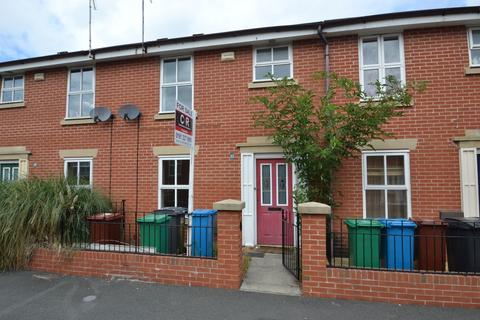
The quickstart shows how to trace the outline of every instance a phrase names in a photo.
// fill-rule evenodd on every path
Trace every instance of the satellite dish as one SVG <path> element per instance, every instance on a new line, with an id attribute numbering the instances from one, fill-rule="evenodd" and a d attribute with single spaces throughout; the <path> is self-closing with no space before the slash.
<path id="1" fill-rule="evenodd" d="M 126 104 L 119 109 L 119 116 L 125 120 L 134 120 L 140 117 L 141 114 L 137 106 L 130 104 Z"/>
<path id="2" fill-rule="evenodd" d="M 92 118 L 96 121 L 104 122 L 109 120 L 113 117 L 112 113 L 109 108 L 105 107 L 95 107 L 95 108 L 91 110 L 91 114 Z"/>

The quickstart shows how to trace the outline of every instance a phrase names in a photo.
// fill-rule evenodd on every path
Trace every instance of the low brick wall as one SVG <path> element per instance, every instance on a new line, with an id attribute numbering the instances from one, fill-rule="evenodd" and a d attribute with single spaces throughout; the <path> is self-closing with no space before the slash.
<path id="1" fill-rule="evenodd" d="M 480 308 L 480 276 L 441 274 L 429 274 L 401 272 L 353 269 L 329 268 L 326 253 L 326 222 L 327 214 L 302 213 L 302 288 L 305 296 L 386 302 L 400 304 L 409 304 L 432 305 L 447 307 Z"/>
<path id="2" fill-rule="evenodd" d="M 111 277 L 121 277 L 168 284 L 194 286 L 204 286 L 216 288 L 238 289 L 241 285 L 243 256 L 242 257 L 241 234 L 240 226 L 241 220 L 241 211 L 219 211 L 217 218 L 217 247 L 218 255 L 217 259 L 205 259 L 186 257 L 163 256 L 89 251 L 74 251 L 70 253 L 60 253 L 51 249 L 36 249 L 30 263 L 30 269 L 34 270 L 80 276 Z"/>
<path id="3" fill-rule="evenodd" d="M 436 305 L 446 307 L 459 307 L 480 308 L 480 277 L 476 276 L 429 274 L 398 272 L 378 271 L 332 268 L 327 268 L 325 282 L 317 284 L 324 290 L 311 290 L 311 294 L 322 296 L 323 293 L 332 298 L 352 299 L 372 301 L 379 301 L 402 304 Z"/>

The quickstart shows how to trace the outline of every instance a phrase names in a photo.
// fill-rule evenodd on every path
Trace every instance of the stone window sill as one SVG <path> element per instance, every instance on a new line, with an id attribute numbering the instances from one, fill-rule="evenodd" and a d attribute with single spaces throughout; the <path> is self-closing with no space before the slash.
<path id="1" fill-rule="evenodd" d="M 248 85 L 248 89 L 260 89 L 265 88 L 276 87 L 278 86 L 276 82 L 272 81 L 259 81 L 255 82 L 250 82 Z M 294 84 L 298 84 L 298 82 L 296 79 L 292 79 Z"/>
<path id="2" fill-rule="evenodd" d="M 159 121 L 164 120 L 168 120 L 175 119 L 175 113 L 173 112 L 171 113 L 159 113 L 154 115 L 154 120 Z"/>
<path id="3" fill-rule="evenodd" d="M 465 70 L 465 75 L 480 75 L 480 67 L 466 67 Z"/>
<path id="4" fill-rule="evenodd" d="M 6 109 L 17 108 L 21 108 L 25 107 L 25 103 L 23 102 L 15 102 L 13 103 L 0 103 L 0 109 Z"/>
<path id="5" fill-rule="evenodd" d="M 89 118 L 84 118 L 86 119 L 64 119 L 59 123 L 63 126 L 76 125 L 80 125 L 95 124 L 95 122 L 93 119 Z"/>

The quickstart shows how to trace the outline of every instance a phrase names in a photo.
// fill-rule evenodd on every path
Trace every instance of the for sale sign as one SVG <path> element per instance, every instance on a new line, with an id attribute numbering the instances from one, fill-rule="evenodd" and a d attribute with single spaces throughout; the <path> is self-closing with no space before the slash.
<path id="1" fill-rule="evenodd" d="M 194 130 L 195 120 L 194 111 L 190 108 L 177 101 L 175 115 L 175 126 L 174 137 L 175 143 L 192 149 L 194 148 Z"/>

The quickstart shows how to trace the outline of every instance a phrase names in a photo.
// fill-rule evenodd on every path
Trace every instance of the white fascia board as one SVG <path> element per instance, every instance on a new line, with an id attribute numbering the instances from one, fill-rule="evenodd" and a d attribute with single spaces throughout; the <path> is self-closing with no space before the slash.
<path id="1" fill-rule="evenodd" d="M 396 30 L 398 31 L 406 29 L 420 28 L 455 25 L 461 24 L 466 25 L 471 25 L 480 24 L 480 13 L 468 13 L 466 14 L 438 15 L 434 16 L 422 17 L 405 18 L 359 23 L 333 27 L 327 27 L 322 30 L 327 36 L 336 36 L 350 34 L 363 34 L 375 32 L 377 31 L 388 30 L 388 32 Z"/>
<path id="2" fill-rule="evenodd" d="M 277 41 L 290 41 L 317 37 L 317 29 L 308 29 L 304 30 L 277 32 L 222 38 L 182 42 L 168 44 L 156 46 L 149 46 L 147 49 L 147 54 L 143 54 L 141 47 L 121 50 L 114 50 L 100 53 L 96 53 L 94 60 L 87 55 L 61 58 L 28 63 L 21 63 L 4 67 L 0 67 L 0 73 L 10 73 L 55 67 L 80 65 L 104 61 L 126 59 L 145 56 L 180 53 L 191 53 L 195 51 L 215 48 L 248 45 L 253 45 L 274 40 Z"/>
<path id="3" fill-rule="evenodd" d="M 216 48 L 249 45 L 263 44 L 269 41 L 287 41 L 298 40 L 308 38 L 313 38 L 318 36 L 317 29 L 310 29 L 308 30 L 294 31 L 276 32 L 252 35 L 248 35 L 225 38 L 220 38 L 216 39 L 195 41 L 180 43 L 168 44 L 155 47 L 149 47 L 147 52 L 152 53 L 166 54 L 186 51 L 190 51 L 212 49 Z"/>

